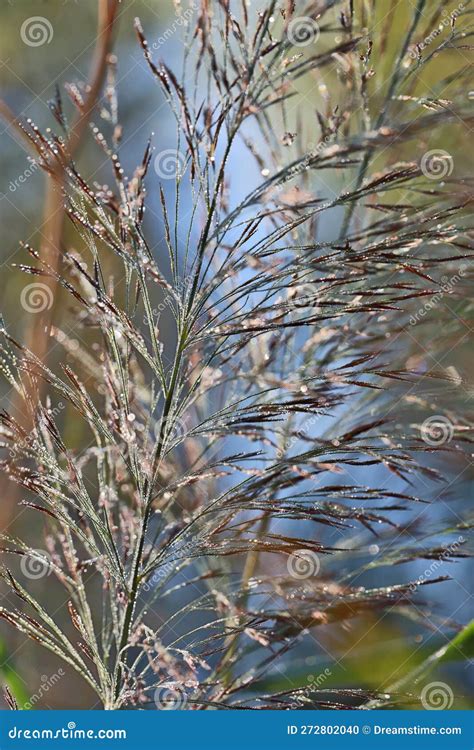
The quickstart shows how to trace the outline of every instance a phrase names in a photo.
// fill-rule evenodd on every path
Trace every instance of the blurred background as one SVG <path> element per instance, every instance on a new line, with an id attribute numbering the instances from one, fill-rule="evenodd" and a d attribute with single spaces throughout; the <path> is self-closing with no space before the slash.
<path id="1" fill-rule="evenodd" d="M 33 120 L 41 130 L 55 126 L 49 103 L 64 84 L 87 79 L 98 24 L 96 0 L 2 0 L 0 12 L 0 94 L 16 115 Z M 146 66 L 133 29 L 133 19 L 139 15 L 156 57 L 162 57 L 171 68 L 180 64 L 183 47 L 173 5 L 169 0 L 138 0 L 121 3 L 114 50 L 118 61 L 117 76 L 119 120 L 123 128 L 120 159 L 128 175 L 140 161 L 150 136 L 160 152 L 175 145 L 175 125 L 159 89 Z M 29 259 L 19 242 L 39 247 L 45 195 L 43 172 L 29 161 L 26 148 L 12 128 L 0 120 L 1 311 L 10 334 L 22 341 L 32 318 L 18 303 L 23 289 L 30 280 L 14 266 Z M 330 634 L 310 651 L 298 655 L 302 673 L 314 668 L 315 673 L 331 668 L 324 687 L 363 686 L 377 688 L 387 676 L 417 663 L 445 642 L 435 626 L 429 637 L 409 628 L 394 617 L 377 623 L 368 618 L 357 620 L 336 643 Z M 462 412 L 472 409 L 474 363 L 467 302 L 444 299 L 438 304 L 452 306 L 451 326 L 439 329 L 436 309 L 430 311 L 428 324 L 416 327 L 407 346 L 406 361 L 422 371 L 432 368 L 435 348 L 437 364 L 449 373 L 458 373 L 460 384 L 448 389 L 429 385 L 434 414 L 449 408 Z M 59 663 L 50 654 L 21 641 L 3 622 L 0 626 L 0 670 L 22 703 L 31 703 L 31 689 L 41 697 L 32 701 L 35 708 L 93 708 L 93 700 L 71 671 L 64 677 Z M 465 561 L 442 563 L 435 575 L 451 575 L 454 581 L 428 589 L 425 596 L 438 606 L 437 614 L 462 624 L 473 616 L 472 577 Z M 309 143 L 320 137 L 314 109 L 340 84 L 342 72 L 336 60 L 316 87 L 310 75 L 300 79 L 297 103 Z M 436 512 L 454 523 L 463 517 L 462 507 L 472 495 L 472 464 L 457 456 L 435 466 L 457 477 Z M 438 81 L 459 69 L 459 51 L 442 54 L 413 84 L 413 95 L 430 97 L 439 96 Z M 148 241 L 157 258 L 166 253 L 158 191 L 158 177 L 152 170 L 149 175 L 146 227 Z M 473 163 L 470 131 L 461 124 L 443 132 L 443 146 L 467 175 Z M 78 155 L 79 169 L 88 179 L 103 184 L 111 180 L 110 168 L 90 137 L 86 137 Z M 230 171 L 234 201 L 259 179 L 259 171 L 242 146 L 232 157 Z M 411 11 L 411 3 L 401 1 L 392 12 L 384 66 L 389 70 Z M 21 30 L 25 21 L 34 16 L 46 17 L 51 26 L 50 39 L 37 47 L 22 43 Z M 468 696 L 472 688 L 468 672 L 471 665 L 465 662 L 446 668 L 446 679 L 456 690 L 456 694 Z M 342 188 L 346 175 L 325 172 L 322 179 L 315 175 L 313 187 L 323 195 Z M 80 448 L 83 429 L 65 407 L 61 418 L 68 443 Z M 16 534 L 35 537 L 37 529 L 24 528 L 26 516 L 9 508 L 4 496 L 3 525 L 7 524 L 13 511 Z M 332 239 L 339 233 L 340 215 L 334 211 L 319 227 L 320 238 Z M 54 317 L 74 339 L 78 332 L 68 328 L 67 297 L 55 299 Z M 439 143 L 431 143 L 429 132 L 424 143 L 416 143 L 417 153 L 386 154 L 387 162 L 413 158 Z M 390 584 L 387 568 L 366 573 L 363 583 Z M 63 236 L 63 245 L 81 252 L 77 235 L 67 224 Z M 49 358 L 52 368 L 67 355 L 59 345 L 53 345 Z M 421 560 L 408 572 L 413 578 L 423 574 L 430 562 Z M 409 408 L 397 414 L 400 429 L 411 423 Z M 0 383 L 3 409 L 9 406 L 10 394 L 3 379 Z M 328 648 L 346 656 L 335 663 L 328 655 Z M 419 487 L 420 494 L 438 494 L 440 489 Z M 416 523 L 429 525 L 428 517 L 421 515 Z M 384 16 L 389 3 L 378 3 Z M 41 583 L 48 596 L 48 578 Z M 164 180 L 164 192 L 173 188 Z M 288 687 L 282 676 L 282 689 Z M 370 653 L 370 665 L 364 657 Z M 473 93 L 465 92 L 466 101 Z M 377 98 L 370 105 L 377 108 Z"/>

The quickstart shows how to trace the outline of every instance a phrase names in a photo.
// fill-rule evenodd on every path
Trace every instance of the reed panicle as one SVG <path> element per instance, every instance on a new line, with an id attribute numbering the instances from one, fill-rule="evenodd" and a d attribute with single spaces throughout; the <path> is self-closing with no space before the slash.
<path id="1" fill-rule="evenodd" d="M 401 689 L 389 694 L 359 686 L 317 685 L 310 690 L 288 680 L 288 689 L 265 687 L 293 647 L 300 656 L 306 641 L 335 642 L 353 621 L 397 614 L 424 627 L 430 620 L 426 586 L 447 579 L 443 571 L 426 580 L 411 580 L 406 564 L 419 559 L 452 561 L 469 555 L 465 542 L 471 523 L 463 507 L 454 523 L 433 507 L 447 477 L 432 458 L 439 449 L 458 462 L 472 450 L 468 416 L 446 401 L 431 435 L 432 393 L 455 389 L 459 375 L 443 368 L 421 369 L 410 351 L 411 318 L 424 310 L 420 326 L 430 327 L 430 301 L 445 292 L 446 278 L 453 279 L 456 320 L 443 305 L 434 308 L 438 326 L 449 330 L 466 314 L 471 252 L 469 213 L 472 185 L 446 155 L 434 167 L 446 171 L 443 183 L 434 178 L 418 144 L 472 119 L 463 94 L 464 71 L 439 84 L 452 99 L 417 96 L 414 80 L 432 61 L 437 42 L 424 53 L 417 47 L 426 24 L 425 2 L 418 2 L 393 60 L 386 50 L 388 30 L 351 2 L 264 2 L 251 14 L 246 3 L 201 0 L 183 25 L 183 66 L 180 74 L 155 56 L 138 19 L 135 28 L 148 68 L 176 121 L 176 147 L 170 157 L 153 138 L 131 177 L 120 164 L 120 132 L 110 78 L 101 122 L 90 127 L 98 148 L 110 161 L 114 185 L 90 184 L 70 158 L 63 137 L 25 123 L 24 130 L 47 172 L 60 163 L 68 177 L 63 200 L 83 251 L 65 249 L 58 272 L 27 244 L 23 272 L 52 280 L 70 298 L 71 316 L 80 344 L 58 324 L 50 333 L 66 352 L 61 369 L 48 366 L 2 329 L 2 372 L 22 399 L 35 427 L 28 433 L 12 413 L 2 412 L 3 470 L 26 491 L 25 504 L 35 526 L 35 544 L 4 534 L 3 549 L 13 560 L 2 572 L 11 605 L 0 608 L 0 617 L 80 673 L 103 707 L 242 708 L 341 707 L 417 703 Z M 147 185 L 152 167 L 173 172 L 174 191 L 159 187 L 163 241 L 158 249 L 149 246 L 146 227 Z M 22 573 L 27 566 L 43 567 L 63 592 L 61 614 L 51 612 Z M 311 123 L 296 94 L 300 81 L 319 82 L 319 107 Z M 87 446 L 75 446 L 64 430 L 64 414 L 87 431 Z M 246 148 L 245 195 L 233 189 L 235 158 Z M 467 10 L 451 27 L 450 48 L 461 45 L 469 20 Z M 337 86 L 329 92 L 322 79 L 329 66 L 339 67 Z M 68 127 L 60 96 L 53 109 L 60 131 Z M 31 396 L 40 380 L 48 393 L 39 403 Z M 75 86 L 67 91 L 80 109 Z M 379 585 L 364 575 L 380 572 Z"/>

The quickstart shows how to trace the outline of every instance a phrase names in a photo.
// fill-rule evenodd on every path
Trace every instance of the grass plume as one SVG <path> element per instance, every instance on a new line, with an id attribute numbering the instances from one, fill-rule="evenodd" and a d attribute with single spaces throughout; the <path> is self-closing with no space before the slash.
<path id="1" fill-rule="evenodd" d="M 4 471 L 27 492 L 27 509 L 46 530 L 34 543 L 6 535 L 2 547 L 14 559 L 46 568 L 63 592 L 61 624 L 10 566 L 2 572 L 12 606 L 0 608 L 0 617 L 77 670 L 103 707 L 253 708 L 328 707 L 417 704 L 418 695 L 335 685 L 268 690 L 269 675 L 312 634 L 332 642 L 355 620 L 393 614 L 430 627 L 424 592 L 447 576 L 412 581 L 403 566 L 416 560 L 458 560 L 469 555 L 465 542 L 472 523 L 464 509 L 453 524 L 434 509 L 423 528 L 414 519 L 436 496 L 431 490 L 445 479 L 432 460 L 439 448 L 461 462 L 473 448 L 468 417 L 448 408 L 435 428 L 450 430 L 449 442 L 428 434 L 432 409 L 424 390 L 454 386 L 458 377 L 442 368 L 426 371 L 409 364 L 410 320 L 454 278 L 460 318 L 468 314 L 464 293 L 469 281 L 472 246 L 469 219 L 472 184 L 443 156 L 434 168 L 447 168 L 444 182 L 435 181 L 417 143 L 473 118 L 465 105 L 463 69 L 438 86 L 452 98 L 419 96 L 413 80 L 431 62 L 434 50 L 408 55 L 423 33 L 424 2 L 418 2 L 387 77 L 386 30 L 362 3 L 325 1 L 308 4 L 267 0 L 251 16 L 246 3 L 203 0 L 184 26 L 181 74 L 154 57 L 139 19 L 136 23 L 137 44 L 176 121 L 176 147 L 172 154 L 173 192 L 159 187 L 163 240 L 158 251 L 149 245 L 146 228 L 147 182 L 152 165 L 160 173 L 160 145 L 144 144 L 142 161 L 129 177 L 122 166 L 112 73 L 100 121 L 91 126 L 91 135 L 110 162 L 113 185 L 89 184 L 65 148 L 66 138 L 25 123 L 24 130 L 46 171 L 58 164 L 67 178 L 63 201 L 84 251 L 65 250 L 58 270 L 34 248 L 25 244 L 25 273 L 51 281 L 68 295 L 80 345 L 57 325 L 52 334 L 68 353 L 60 370 L 51 367 L 3 329 L 2 370 L 35 425 L 28 433 L 12 413 L 2 412 Z M 319 105 L 309 126 L 295 98 L 299 81 L 319 82 Z M 232 162 L 243 150 L 259 177 L 241 195 L 233 187 Z M 88 431 L 87 447 L 68 444 L 59 403 Z M 450 48 L 464 46 L 470 16 L 467 10 L 450 29 Z M 375 569 L 400 576 L 386 585 L 360 582 Z M 338 86 L 330 93 L 322 80 L 325 70 L 338 66 Z M 53 108 L 59 128 L 68 128 L 60 97 Z M 69 86 L 73 104 L 80 107 L 77 88 Z M 39 381 L 48 395 L 34 399 Z"/>

